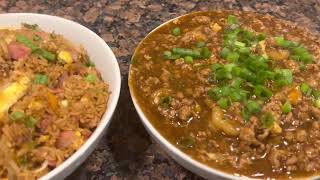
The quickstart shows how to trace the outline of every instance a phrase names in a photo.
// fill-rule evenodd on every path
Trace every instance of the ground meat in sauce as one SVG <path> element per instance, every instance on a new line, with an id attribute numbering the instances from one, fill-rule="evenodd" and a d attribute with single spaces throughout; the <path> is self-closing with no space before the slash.
<path id="1" fill-rule="evenodd" d="M 320 45 L 319 38 L 300 28 L 269 16 L 265 16 L 244 12 L 219 12 L 195 13 L 180 18 L 161 27 L 149 35 L 138 48 L 133 58 L 134 62 L 131 67 L 130 78 L 130 85 L 140 104 L 151 122 L 161 133 L 165 137 L 183 151 L 195 159 L 199 161 L 229 173 L 261 178 L 286 178 L 311 176 L 320 172 L 320 152 L 319 148 L 320 142 L 320 109 L 314 106 L 313 98 L 299 92 L 299 86 L 302 82 L 306 82 L 314 89 L 319 89 L 319 83 L 320 73 L 319 69 Z M 276 127 L 264 128 L 258 117 L 252 116 L 246 124 L 241 113 L 242 103 L 233 103 L 228 109 L 223 110 L 225 118 L 237 125 L 239 133 L 234 137 L 220 131 L 213 131 L 209 126 L 212 110 L 218 103 L 208 97 L 209 86 L 217 86 L 210 81 L 211 74 L 210 65 L 216 63 L 227 64 L 226 60 L 220 58 L 220 52 L 223 46 L 223 32 L 227 26 L 226 19 L 230 13 L 235 15 L 244 27 L 258 33 L 265 33 L 267 37 L 263 44 L 256 47 L 255 52 L 269 56 L 272 60 L 272 65 L 281 68 L 290 69 L 293 74 L 293 81 L 291 85 L 280 89 L 273 89 L 273 95 L 261 108 L 263 112 L 270 112 L 275 119 Z M 162 53 L 175 47 L 182 47 L 189 48 L 195 45 L 199 41 L 204 41 L 212 54 L 209 58 L 196 60 L 191 64 L 186 63 L 183 58 L 172 60 L 164 60 Z M 290 55 L 289 50 L 278 47 L 274 37 L 282 36 L 288 40 L 300 42 L 315 56 L 315 62 L 302 67 Z M 171 97 L 167 107 L 161 106 L 160 97 L 154 94 L 159 91 L 162 97 Z M 292 108 L 291 112 L 284 114 L 281 107 L 286 101 L 290 101 Z M 178 26 L 182 29 L 182 34 L 176 37 L 171 35 L 171 29 Z M 183 140 L 189 146 L 182 146 L 181 140 Z M 145 53 L 152 59 L 145 59 Z"/>

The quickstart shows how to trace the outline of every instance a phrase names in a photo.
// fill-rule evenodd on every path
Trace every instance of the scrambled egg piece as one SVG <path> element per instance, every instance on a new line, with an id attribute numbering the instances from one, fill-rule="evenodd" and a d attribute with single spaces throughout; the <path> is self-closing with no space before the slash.
<path id="1" fill-rule="evenodd" d="M 0 119 L 6 113 L 10 107 L 18 101 L 18 99 L 22 97 L 25 93 L 30 83 L 30 79 L 27 77 L 21 77 L 17 82 L 9 83 L 5 88 L 0 91 Z"/>
<path id="2" fill-rule="evenodd" d="M 73 61 L 71 54 L 67 51 L 60 51 L 58 54 L 58 59 L 63 62 L 67 64 L 71 64 Z"/>
<path id="3" fill-rule="evenodd" d="M 211 29 L 215 32 L 219 32 L 222 28 L 219 24 L 215 23 L 211 23 L 210 26 Z"/>

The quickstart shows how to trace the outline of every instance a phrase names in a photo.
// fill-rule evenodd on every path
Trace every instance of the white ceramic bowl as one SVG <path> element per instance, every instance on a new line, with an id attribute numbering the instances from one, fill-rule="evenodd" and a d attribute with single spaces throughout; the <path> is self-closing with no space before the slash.
<path id="1" fill-rule="evenodd" d="M 192 172 L 201 176 L 207 179 L 213 179 L 211 180 L 217 179 L 222 180 L 226 179 L 235 180 L 241 180 L 254 179 L 245 176 L 235 175 L 230 174 L 214 168 L 208 166 L 192 158 L 177 148 L 161 135 L 148 119 L 140 106 L 136 97 L 135 98 L 135 93 L 133 89 L 129 83 L 129 86 L 132 100 L 139 116 L 144 126 L 148 132 L 157 143 L 159 143 L 162 148 L 176 161 L 181 165 Z M 149 33 L 147 36 L 152 33 L 159 28 L 168 23 L 184 16 L 188 16 L 190 14 L 186 14 L 175 18 L 162 24 Z M 298 178 L 296 179 L 316 179 L 320 176 L 314 176 L 316 177 Z M 129 81 L 130 83 L 130 71 L 129 69 Z M 141 41 L 137 48 L 141 45 Z"/>
<path id="2" fill-rule="evenodd" d="M 108 102 L 107 108 L 98 126 L 91 136 L 81 147 L 81 148 L 59 166 L 41 178 L 41 180 L 54 179 L 58 180 L 63 179 L 75 170 L 90 154 L 94 149 L 99 140 L 105 133 L 117 104 L 120 92 L 121 82 L 121 77 L 118 63 L 113 53 L 107 44 L 97 35 L 86 27 L 72 21 L 58 17 L 48 15 L 25 13 L 11 13 L 7 14 L 0 14 L 0 28 L 20 28 L 21 23 L 38 24 L 40 28 L 48 32 L 55 32 L 62 35 L 72 42 L 77 45 L 82 45 L 87 51 L 90 58 L 96 65 L 96 67 L 101 73 L 103 80 L 110 85 L 109 90 L 111 93 Z"/>
<path id="3" fill-rule="evenodd" d="M 238 177 L 210 167 L 193 159 L 189 156 L 180 150 L 172 144 L 159 133 L 157 129 L 153 126 L 144 113 L 138 102 L 138 101 L 135 96 L 135 93 L 133 89 L 130 84 L 130 76 L 131 72 L 129 69 L 129 86 L 132 100 L 139 116 L 144 126 L 155 141 L 160 144 L 161 147 L 176 161 L 181 165 L 192 172 L 201 176 L 207 179 L 240 179 L 238 180 L 249 179 L 245 177 Z M 178 17 L 164 23 L 156 28 L 147 35 L 147 36 L 152 33 L 156 30 L 164 25 L 181 17 L 183 16 Z M 142 41 L 141 41 L 137 48 L 136 49 L 140 46 Z M 182 15 L 184 16 L 188 15 L 187 13 L 186 15 Z M 130 68 L 131 70 L 131 65 Z"/>
<path id="4" fill-rule="evenodd" d="M 130 92 L 132 100 L 139 116 L 144 126 L 148 132 L 157 143 L 159 143 L 162 148 L 176 161 L 181 165 L 192 172 L 201 176 L 207 179 L 233 179 L 233 180 L 237 179 L 241 180 L 245 179 L 249 179 L 245 177 L 238 177 L 210 167 L 193 159 L 189 156 L 177 148 L 161 135 L 148 119 L 139 104 L 134 92 L 133 88 L 130 83 L 131 66 L 130 65 L 129 75 L 128 79 Z M 164 23 L 153 30 L 147 36 L 152 33 L 156 30 L 164 25 L 181 17 L 180 15 L 179 17 L 173 19 Z M 141 44 L 142 40 L 136 49 L 136 51 Z"/>
<path id="5" fill-rule="evenodd" d="M 219 170 L 217 170 L 197 161 L 193 159 L 189 156 L 180 150 L 172 144 L 159 133 L 157 129 L 153 126 L 146 116 L 141 108 L 138 103 L 133 90 L 130 90 L 132 100 L 140 118 L 144 126 L 155 141 L 160 144 L 161 147 L 176 161 L 181 165 L 192 172 L 201 176 L 207 179 L 217 179 L 221 180 L 225 179 L 240 180 L 249 179 L 245 177 L 239 177 L 231 175 Z M 130 78 L 130 73 L 129 75 L 129 80 Z"/>

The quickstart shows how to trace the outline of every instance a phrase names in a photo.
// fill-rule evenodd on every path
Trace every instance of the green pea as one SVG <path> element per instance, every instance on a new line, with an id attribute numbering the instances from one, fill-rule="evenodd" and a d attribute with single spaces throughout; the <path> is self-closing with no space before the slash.
<path id="1" fill-rule="evenodd" d="M 25 116 L 25 114 L 21 111 L 15 111 L 11 112 L 10 116 L 9 116 L 12 121 L 15 121 L 23 119 Z"/>
<path id="2" fill-rule="evenodd" d="M 172 30 L 172 34 L 175 36 L 180 36 L 181 34 L 181 29 L 178 27 L 177 27 Z"/>
<path id="3" fill-rule="evenodd" d="M 31 116 L 27 117 L 27 119 L 25 121 L 25 125 L 29 128 L 34 128 L 38 121 L 37 119 Z"/>
<path id="4" fill-rule="evenodd" d="M 192 56 L 185 56 L 184 59 L 185 63 L 190 64 L 194 63 L 193 62 L 193 60 Z"/>
<path id="5" fill-rule="evenodd" d="M 48 81 L 48 76 L 44 74 L 36 74 L 34 78 L 34 82 L 37 84 L 41 84 L 44 85 L 48 84 L 49 80 Z"/>
<path id="6" fill-rule="evenodd" d="M 92 83 L 96 82 L 97 78 L 96 75 L 92 74 L 88 74 L 85 78 L 86 81 L 90 83 Z"/>

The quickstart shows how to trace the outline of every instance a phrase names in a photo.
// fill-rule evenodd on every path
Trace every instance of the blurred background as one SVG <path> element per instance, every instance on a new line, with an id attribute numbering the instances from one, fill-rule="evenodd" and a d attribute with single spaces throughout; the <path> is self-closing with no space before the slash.
<path id="1" fill-rule="evenodd" d="M 122 77 L 122 91 L 117 109 L 107 134 L 101 141 L 93 153 L 80 168 L 73 173 L 68 179 L 86 180 L 125 179 L 175 179 L 180 180 L 197 179 L 201 178 L 184 169 L 169 157 L 156 143 L 152 141 L 142 125 L 131 101 L 127 83 L 127 78 L 131 55 L 139 42 L 154 28 L 172 18 L 194 11 L 204 10 L 227 9 L 250 11 L 255 11 L 261 13 L 268 14 L 298 23 L 300 26 L 304 26 L 316 33 L 320 33 L 320 0 L 187 0 L 79 0 L 0 0 L 0 13 L 17 12 L 30 12 L 54 15 L 70 19 L 88 27 L 102 37 L 113 50 L 117 58 L 120 65 Z"/>

